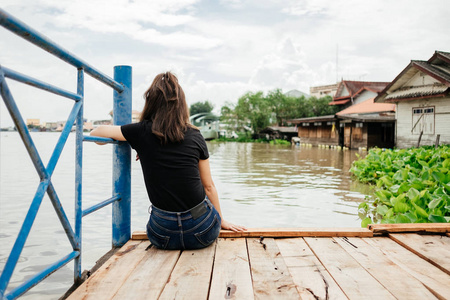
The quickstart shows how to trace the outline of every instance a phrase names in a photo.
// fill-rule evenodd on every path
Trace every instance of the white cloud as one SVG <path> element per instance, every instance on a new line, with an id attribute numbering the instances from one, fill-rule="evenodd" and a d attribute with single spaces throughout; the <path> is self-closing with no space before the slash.
<path id="1" fill-rule="evenodd" d="M 122 34 L 147 43 L 176 48 L 209 49 L 220 45 L 220 40 L 213 37 L 202 36 L 199 32 L 194 32 L 183 26 L 195 21 L 191 8 L 199 0 L 190 0 L 154 1 L 138 0 L 129 2 L 128 0 L 99 0 L 95 1 L 89 0 L 65 1 L 43 0 L 48 7 L 60 10 L 57 16 L 48 20 L 56 26 L 84 28 L 94 32 Z M 165 28 L 166 33 L 156 28 Z"/>
<path id="2" fill-rule="evenodd" d="M 332 1 L 325 4 L 324 1 L 300 0 L 302 1 L 295 0 L 287 1 L 287 5 L 280 10 L 285 13 L 298 16 L 322 14 L 326 12 L 327 8 L 334 2 Z"/>
<path id="3" fill-rule="evenodd" d="M 133 106 L 142 109 L 142 95 L 157 73 L 170 70 L 179 76 L 190 103 L 207 99 L 216 104 L 216 109 L 226 101 L 235 102 L 244 92 L 280 88 L 284 90 L 295 89 L 308 92 L 310 86 L 333 83 L 341 79 L 390 81 L 413 59 L 427 60 L 435 50 L 449 51 L 450 38 L 443 28 L 450 27 L 449 10 L 446 0 L 431 0 L 427 2 L 393 1 L 381 0 L 373 2 L 349 0 L 345 2 L 329 0 L 282 1 L 226 0 L 216 2 L 201 0 L 135 1 L 117 0 L 6 0 L 1 3 L 3 8 L 103 72 L 112 76 L 112 67 L 121 63 L 133 66 Z M 0 64 L 74 91 L 76 70 L 48 54 L 0 28 Z M 86 86 L 87 106 L 85 112 L 87 118 L 100 118 L 111 109 L 112 90 L 88 79 Z M 25 117 L 34 117 L 33 105 L 21 105 Z M 33 95 L 15 88 L 15 97 L 26 99 Z M 336 45 L 339 45 L 339 69 L 336 77 Z M 33 102 L 45 101 L 41 93 L 36 93 Z M 0 122 L 4 123 L 5 110 L 2 106 Z M 55 111 L 50 117 L 62 119 Z M 44 120 L 46 112 L 40 112 Z"/>
<path id="4" fill-rule="evenodd" d="M 309 94 L 308 85 L 309 80 L 319 77 L 305 62 L 304 54 L 295 46 L 290 38 L 288 38 L 280 43 L 275 51 L 264 57 L 260 62 L 258 66 L 254 71 L 250 79 L 250 83 L 256 85 L 263 86 L 267 89 L 279 88 L 281 87 L 286 90 L 299 89 Z"/>

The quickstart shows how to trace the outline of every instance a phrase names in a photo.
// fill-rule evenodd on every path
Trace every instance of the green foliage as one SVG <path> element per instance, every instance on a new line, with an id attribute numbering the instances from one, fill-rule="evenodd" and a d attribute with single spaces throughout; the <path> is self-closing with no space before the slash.
<path id="1" fill-rule="evenodd" d="M 232 125 L 231 127 L 238 130 L 249 125 L 255 134 L 268 126 L 273 125 L 277 125 L 281 126 L 286 125 L 287 120 L 298 118 L 318 116 L 334 114 L 337 112 L 337 107 L 328 105 L 332 99 L 329 95 L 322 98 L 311 97 L 307 98 L 303 96 L 298 98 L 285 95 L 279 88 L 269 92 L 264 96 L 263 91 L 253 92 L 249 92 L 240 97 L 237 104 L 233 107 L 233 105 L 227 105 L 222 107 L 221 112 L 221 122 Z"/>
<path id="2" fill-rule="evenodd" d="M 244 120 L 248 119 L 254 132 L 258 132 L 271 124 L 269 120 L 270 119 L 271 111 L 270 103 L 265 99 L 262 92 L 253 93 L 249 92 L 239 98 L 237 106 L 235 107 L 235 111 L 236 115 L 239 120 Z"/>
<path id="3" fill-rule="evenodd" d="M 418 148 L 387 150 L 375 148 L 370 150 L 367 156 L 354 162 L 350 170 L 357 179 L 364 183 L 374 184 L 376 188 L 373 198 L 369 199 L 359 205 L 359 215 L 363 220 L 361 224 L 364 228 L 369 222 L 378 223 L 415 223 L 438 222 L 450 222 L 450 145 L 443 145 L 437 148 L 426 146 Z"/>
<path id="4" fill-rule="evenodd" d="M 210 101 L 206 100 L 207 101 L 201 101 L 194 103 L 190 106 L 190 115 L 192 116 L 199 113 L 209 113 L 213 110 L 214 106 Z"/>
<path id="5" fill-rule="evenodd" d="M 291 143 L 289 141 L 281 139 L 274 139 L 276 140 L 271 140 L 270 143 L 272 145 L 291 145 Z"/>

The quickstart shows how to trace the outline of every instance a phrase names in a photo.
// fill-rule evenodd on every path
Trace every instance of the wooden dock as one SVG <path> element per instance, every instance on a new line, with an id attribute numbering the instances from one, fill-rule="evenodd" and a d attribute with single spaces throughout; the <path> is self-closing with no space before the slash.
<path id="1" fill-rule="evenodd" d="M 254 229 L 241 233 L 222 231 L 221 238 L 211 246 L 202 250 L 166 251 L 152 247 L 143 232 L 133 233 L 133 238 L 117 252 L 70 295 L 70 299 L 262 299 L 450 299 L 450 224 L 408 224 L 386 225 L 373 225 L 367 229 L 307 229 Z"/>

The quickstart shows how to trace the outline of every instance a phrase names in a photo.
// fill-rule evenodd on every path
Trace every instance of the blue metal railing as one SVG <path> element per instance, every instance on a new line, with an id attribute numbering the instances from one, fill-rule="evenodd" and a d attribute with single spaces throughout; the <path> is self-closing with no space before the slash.
<path id="1" fill-rule="evenodd" d="M 0 25 L 39 47 L 77 68 L 77 92 L 73 93 L 12 70 L 0 65 L 0 93 L 40 178 L 40 182 L 27 214 L 0 277 L 0 299 L 15 299 L 70 261 L 74 259 L 74 282 L 81 282 L 81 255 L 82 243 L 81 230 L 83 217 L 109 204 L 113 205 L 112 225 L 113 229 L 112 238 L 112 247 L 120 247 L 130 239 L 131 233 L 130 225 L 131 187 L 131 149 L 127 143 L 115 141 L 111 139 L 86 136 L 83 135 L 84 79 L 85 73 L 114 89 L 113 102 L 113 120 L 115 125 L 123 125 L 131 122 L 131 66 L 114 66 L 114 80 L 107 76 L 6 12 L 0 8 Z M 43 163 L 30 134 L 6 82 L 6 78 L 21 82 L 75 101 L 75 102 L 47 165 Z M 19 286 L 7 293 L 5 293 L 43 199 L 45 193 L 47 193 L 72 247 L 73 251 L 46 268 Z M 113 196 L 86 209 L 82 210 L 82 158 L 84 141 L 113 143 Z M 75 221 L 72 227 L 57 194 L 52 182 L 52 175 L 74 123 L 76 126 L 75 200 Z"/>

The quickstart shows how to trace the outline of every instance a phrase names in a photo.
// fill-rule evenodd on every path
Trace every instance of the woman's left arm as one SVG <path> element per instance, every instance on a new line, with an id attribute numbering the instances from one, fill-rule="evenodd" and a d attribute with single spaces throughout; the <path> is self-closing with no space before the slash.
<path id="1" fill-rule="evenodd" d="M 205 190 L 206 194 L 218 212 L 222 220 L 221 224 L 221 228 L 228 230 L 237 231 L 245 231 L 246 229 L 244 226 L 236 225 L 229 222 L 224 219 L 221 211 L 219 199 L 217 191 L 212 178 L 210 170 L 209 159 L 204 160 L 199 160 L 199 168 L 201 180 Z"/>
<path id="2" fill-rule="evenodd" d="M 91 131 L 90 134 L 92 136 L 111 138 L 118 141 L 126 141 L 125 137 L 123 135 L 121 130 L 121 126 L 113 125 L 100 125 L 100 126 Z M 97 143 L 100 144 L 105 144 L 103 143 Z"/>

